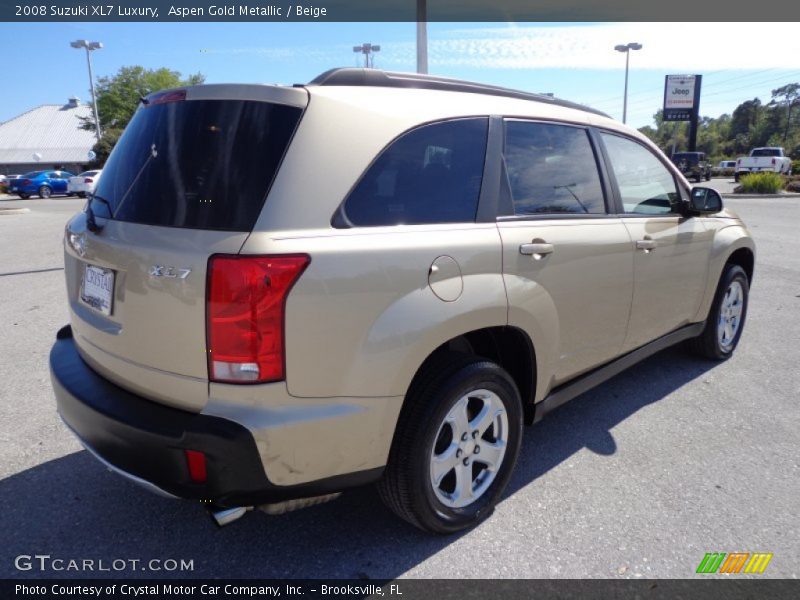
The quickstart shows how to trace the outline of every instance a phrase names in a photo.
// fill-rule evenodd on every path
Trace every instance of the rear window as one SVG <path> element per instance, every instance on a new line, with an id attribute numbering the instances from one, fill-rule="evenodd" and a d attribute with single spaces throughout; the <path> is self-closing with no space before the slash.
<path id="1" fill-rule="evenodd" d="M 135 223 L 185 228 L 238 231 L 250 231 L 255 223 L 283 155 L 302 113 L 299 108 L 254 101 L 205 100 L 172 102 L 143 107 L 138 110 L 106 163 L 96 193 L 106 204 L 95 199 L 91 207 L 97 215 Z"/>
<path id="2" fill-rule="evenodd" d="M 751 156 L 754 157 L 781 157 L 781 150 L 774 148 L 762 148 L 753 150 Z"/>
<path id="3" fill-rule="evenodd" d="M 83 177 L 91 177 L 95 176 L 98 172 L 99 171 L 87 171 L 82 173 L 78 176 Z"/>

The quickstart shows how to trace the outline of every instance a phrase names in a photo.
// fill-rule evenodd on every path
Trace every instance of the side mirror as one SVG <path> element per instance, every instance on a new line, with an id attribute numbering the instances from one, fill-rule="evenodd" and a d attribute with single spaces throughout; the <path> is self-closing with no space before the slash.
<path id="1" fill-rule="evenodd" d="M 721 196 L 717 190 L 711 188 L 701 187 L 695 187 L 691 189 L 690 211 L 702 214 L 713 214 L 721 211 L 723 206 Z"/>

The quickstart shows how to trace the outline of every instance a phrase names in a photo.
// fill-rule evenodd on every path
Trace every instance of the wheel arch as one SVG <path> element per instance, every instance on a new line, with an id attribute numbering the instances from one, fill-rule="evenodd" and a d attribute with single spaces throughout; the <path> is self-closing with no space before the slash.
<path id="1" fill-rule="evenodd" d="M 726 264 L 734 264 L 740 266 L 745 272 L 747 276 L 749 285 L 752 283 L 754 272 L 755 256 L 753 251 L 747 247 L 742 247 L 732 252 L 726 261 Z"/>
<path id="2" fill-rule="evenodd" d="M 442 343 L 421 362 L 414 375 L 408 388 L 410 391 L 429 368 L 450 351 L 485 358 L 496 363 L 508 372 L 518 388 L 523 405 L 525 422 L 532 423 L 534 415 L 534 405 L 537 377 L 537 357 L 533 342 L 527 333 L 518 327 L 510 326 L 492 326 L 465 332 Z M 409 400 L 407 390 L 404 404 Z"/>
<path id="3" fill-rule="evenodd" d="M 752 238 L 744 227 L 740 225 L 736 225 L 723 228 L 716 233 L 710 259 L 707 282 L 703 300 L 693 321 L 702 321 L 707 319 L 719 282 L 727 264 L 735 264 L 741 266 L 747 275 L 749 284 L 752 284 L 755 265 L 755 245 Z"/>

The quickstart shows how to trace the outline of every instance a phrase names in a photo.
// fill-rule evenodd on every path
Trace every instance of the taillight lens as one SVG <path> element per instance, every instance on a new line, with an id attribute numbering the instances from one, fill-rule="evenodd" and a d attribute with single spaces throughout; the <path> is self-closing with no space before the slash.
<path id="1" fill-rule="evenodd" d="M 776 159 L 774 158 L 772 158 L 771 163 L 773 165 L 777 164 L 776 163 Z"/>
<path id="2" fill-rule="evenodd" d="M 24 179 L 21 183 L 21 185 L 25 185 L 26 186 L 31 184 L 31 180 L 29 179 Z"/>
<path id="3" fill-rule="evenodd" d="M 257 383 L 283 380 L 285 376 L 284 367 L 284 316 L 285 302 L 289 292 L 310 261 L 308 255 L 282 255 L 278 256 L 212 256 L 209 263 L 208 296 L 207 300 L 208 364 L 210 380 L 220 382 Z"/>
<path id="4" fill-rule="evenodd" d="M 91 178 L 85 178 L 84 181 L 84 183 L 92 183 L 93 181 L 93 179 Z"/>

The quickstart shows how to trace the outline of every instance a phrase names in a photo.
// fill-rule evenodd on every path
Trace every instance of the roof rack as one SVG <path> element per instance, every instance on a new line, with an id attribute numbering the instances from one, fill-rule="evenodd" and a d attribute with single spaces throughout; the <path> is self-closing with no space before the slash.
<path id="1" fill-rule="evenodd" d="M 361 68 L 333 68 L 314 78 L 308 85 L 331 86 L 355 86 L 409 88 L 472 93 L 506 97 L 545 103 L 583 111 L 611 118 L 606 113 L 580 104 L 559 99 L 548 95 L 533 93 L 502 87 L 443 77 L 412 73 L 394 72 Z"/>

